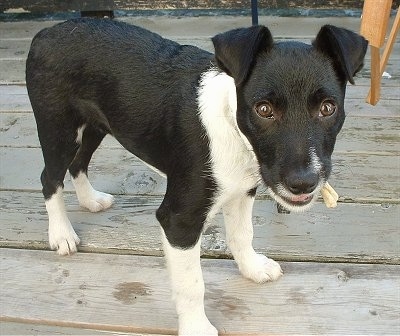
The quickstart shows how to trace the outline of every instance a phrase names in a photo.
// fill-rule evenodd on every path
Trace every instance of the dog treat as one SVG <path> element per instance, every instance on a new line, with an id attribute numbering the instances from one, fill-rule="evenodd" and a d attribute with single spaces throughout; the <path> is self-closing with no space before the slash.
<path id="1" fill-rule="evenodd" d="M 329 208 L 333 208 L 337 206 L 337 201 L 339 197 L 335 190 L 332 188 L 328 182 L 327 181 L 321 190 L 321 194 L 323 198 L 325 205 Z"/>

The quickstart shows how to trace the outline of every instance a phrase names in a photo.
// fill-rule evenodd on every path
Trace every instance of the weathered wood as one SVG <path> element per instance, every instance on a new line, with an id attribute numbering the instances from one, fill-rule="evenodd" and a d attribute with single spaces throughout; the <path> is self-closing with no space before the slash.
<path id="1" fill-rule="evenodd" d="M 202 260 L 202 266 L 206 284 L 205 305 L 209 317 L 223 335 L 242 334 L 276 335 L 299 334 L 369 334 L 382 335 L 399 334 L 399 266 L 298 263 L 281 263 L 285 275 L 276 282 L 262 285 L 255 284 L 241 277 L 232 261 L 224 260 Z M 125 332 L 131 331 L 142 333 L 147 332 L 172 334 L 175 330 L 177 322 L 172 303 L 163 259 L 158 257 L 143 257 L 116 255 L 80 254 L 68 257 L 60 257 L 50 252 L 1 249 L 1 272 L 8 275 L 1 280 L 1 320 L 20 321 L 88 327 Z"/>
<path id="2" fill-rule="evenodd" d="M 116 10 L 127 10 L 182 9 L 250 9 L 250 4 L 246 2 L 233 0 L 192 0 L 188 1 L 168 0 L 154 0 L 150 1 L 142 0 L 137 1 L 123 0 L 103 0 L 99 1 L 95 0 L 83 1 L 79 0 L 61 1 L 42 0 L 38 1 L 26 0 L 3 0 L 0 6 L 0 11 L 5 11 L 7 10 L 11 12 L 16 9 L 35 12 L 70 11 L 77 11 Z M 294 1 L 278 0 L 258 0 L 258 4 L 259 8 L 281 9 L 284 8 L 307 8 L 330 9 L 347 9 L 362 8 L 363 1 L 359 0 L 326 1 L 320 0 L 316 1 L 298 0 Z M 396 9 L 399 2 L 394 0 L 391 8 Z"/>
<path id="3" fill-rule="evenodd" d="M 387 204 L 346 204 L 340 203 L 336 209 L 328 209 L 320 202 L 306 213 L 285 215 L 277 213 L 274 202 L 261 199 L 257 199 L 253 213 L 254 235 L 254 246 L 258 251 L 280 260 L 370 262 L 400 263 L 400 234 L 396 220 L 400 215 L 400 206 Z M 154 213 L 161 203 L 163 197 L 151 196 L 117 196 L 114 206 L 105 212 L 93 214 L 79 207 L 75 195 L 66 193 L 65 200 L 69 217 L 81 239 L 80 251 L 156 255 L 161 255 L 160 228 Z M 48 221 L 41 193 L 2 191 L 0 195 L 0 207 L 2 222 L 0 234 L 0 246 L 41 249 L 48 249 L 47 232 Z M 206 257 L 232 257 L 225 241 L 222 216 L 218 214 L 204 234 L 203 252 Z"/>
<path id="4" fill-rule="evenodd" d="M 119 336 L 123 333 L 112 331 L 104 330 L 86 329 L 83 327 L 78 328 L 49 325 L 43 324 L 47 321 L 40 321 L 36 323 L 26 323 L 26 319 L 20 322 L 8 322 L 2 321 L 0 316 L 0 331 L 1 335 L 13 335 L 17 336 L 26 335 L 40 335 L 42 336 L 47 335 L 51 336 L 58 335 L 65 335 L 69 336 L 74 335 L 78 336 L 82 335 L 97 336 L 107 336 L 112 335 Z M 166 335 L 156 334 L 142 333 L 129 333 L 130 336 L 168 336 Z"/>
<path id="5" fill-rule="evenodd" d="M 400 197 L 398 152 L 383 152 L 379 153 L 359 152 L 350 153 L 344 152 L 336 152 L 333 157 L 334 167 L 330 180 L 342 199 L 357 201 L 381 202 L 382 200 L 398 202 Z M 134 156 L 124 149 L 117 149 L 101 148 L 95 152 L 89 168 L 89 174 L 94 186 L 101 190 L 115 194 L 136 194 L 147 195 L 154 194 L 159 195 L 165 192 L 166 180 L 137 160 Z M 42 154 L 40 148 L 15 148 L 3 147 L 0 152 L 1 167 L 0 172 L 0 184 L 3 189 L 24 190 L 41 190 L 39 177 L 43 168 Z M 67 190 L 72 190 L 72 186 L 67 175 L 65 186 Z M 12 165 L 6 164 L 12 161 Z"/>

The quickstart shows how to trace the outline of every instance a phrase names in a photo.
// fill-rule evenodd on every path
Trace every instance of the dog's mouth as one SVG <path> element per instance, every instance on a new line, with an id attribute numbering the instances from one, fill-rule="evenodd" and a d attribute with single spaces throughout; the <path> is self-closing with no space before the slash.
<path id="1" fill-rule="evenodd" d="M 279 196 L 284 200 L 284 202 L 289 204 L 292 206 L 302 207 L 307 205 L 313 201 L 313 195 L 311 194 L 300 194 L 302 195 L 297 195 L 289 197 L 281 196 L 283 195 Z"/>
<path id="2" fill-rule="evenodd" d="M 319 191 L 323 183 L 320 183 L 317 187 L 312 193 L 304 194 L 300 194 L 296 195 L 289 192 L 283 185 L 279 184 L 273 188 L 268 188 L 271 195 L 278 203 L 288 210 L 296 212 L 300 212 L 309 209 L 316 200 L 317 200 Z"/>

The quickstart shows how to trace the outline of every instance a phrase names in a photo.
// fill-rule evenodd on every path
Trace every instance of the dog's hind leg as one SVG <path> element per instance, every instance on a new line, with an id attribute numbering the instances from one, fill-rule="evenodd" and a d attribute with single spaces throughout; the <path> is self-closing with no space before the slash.
<path id="1" fill-rule="evenodd" d="M 72 177 L 72 181 L 75 188 L 78 200 L 81 206 L 92 212 L 97 212 L 109 208 L 113 203 L 114 199 L 112 195 L 95 190 L 88 179 L 88 166 L 94 152 L 100 144 L 104 137 L 105 133 L 91 126 L 86 126 L 84 123 L 77 131 L 76 142 L 80 144 L 79 150 L 69 168 L 70 173 Z"/>
<path id="2" fill-rule="evenodd" d="M 226 230 L 226 235 L 227 243 L 238 265 L 239 269 L 243 276 L 259 283 L 276 280 L 282 275 L 282 271 L 278 263 L 271 259 L 261 254 L 257 254 L 254 250 L 252 244 L 253 236 L 252 211 L 254 200 L 254 195 L 243 195 L 245 196 L 232 199 L 223 205 L 223 212 Z"/>

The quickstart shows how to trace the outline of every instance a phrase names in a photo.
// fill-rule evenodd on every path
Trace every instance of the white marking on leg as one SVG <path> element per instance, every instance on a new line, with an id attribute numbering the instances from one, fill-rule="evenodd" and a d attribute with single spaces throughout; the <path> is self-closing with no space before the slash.
<path id="1" fill-rule="evenodd" d="M 167 239 L 163 230 L 162 233 L 163 246 L 171 281 L 172 295 L 175 302 L 179 320 L 179 335 L 217 336 L 218 332 L 209 321 L 205 314 L 204 303 L 204 284 L 200 262 L 200 239 L 194 247 L 184 250 L 171 246 Z"/>
<path id="2" fill-rule="evenodd" d="M 224 218 L 226 230 L 226 235 L 227 243 L 238 265 L 239 269 L 243 276 L 252 280 L 258 283 L 262 283 L 268 281 L 273 281 L 279 278 L 283 273 L 278 263 L 261 254 L 257 254 L 252 247 L 253 234 L 252 215 L 252 210 L 254 198 L 244 194 L 242 197 L 236 198 L 224 204 L 223 209 Z"/>
<path id="3" fill-rule="evenodd" d="M 114 199 L 112 195 L 95 190 L 90 183 L 87 176 L 84 172 L 80 172 L 76 178 L 72 178 L 72 182 L 75 188 L 78 200 L 81 206 L 87 209 L 92 212 L 98 212 L 106 209 L 112 206 Z"/>
<path id="4" fill-rule="evenodd" d="M 56 252 L 61 255 L 71 254 L 77 251 L 77 246 L 80 242 L 80 241 L 73 228 L 67 216 L 63 198 L 63 189 L 59 187 L 54 195 L 52 195 L 50 199 L 46 200 L 45 203 L 49 219 L 49 227 L 48 231 L 49 239 L 50 248 L 58 251 Z"/>
<path id="5" fill-rule="evenodd" d="M 82 144 L 82 139 L 83 133 L 86 127 L 86 124 L 83 124 L 82 126 L 78 128 L 77 132 L 77 136 L 75 140 L 76 143 L 78 144 Z"/>

